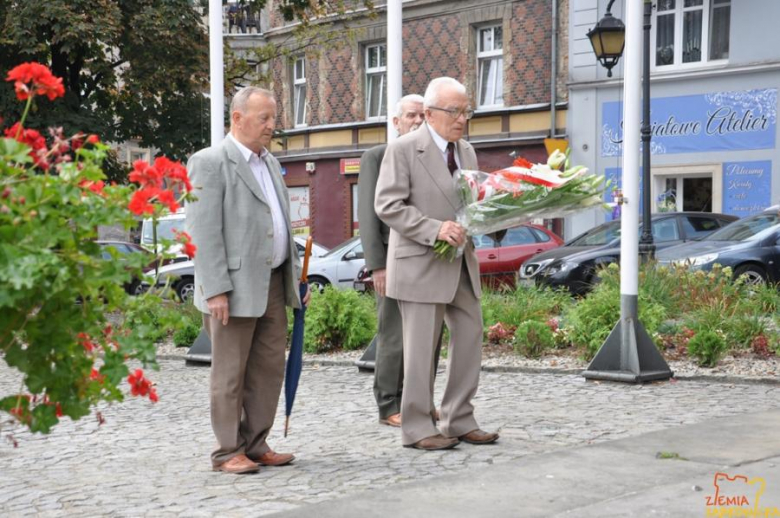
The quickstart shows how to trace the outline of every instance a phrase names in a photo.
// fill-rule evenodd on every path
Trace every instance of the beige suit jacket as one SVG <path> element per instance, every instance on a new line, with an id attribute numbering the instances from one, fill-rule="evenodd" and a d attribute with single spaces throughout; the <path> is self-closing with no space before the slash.
<path id="1" fill-rule="evenodd" d="M 425 303 L 450 303 L 454 298 L 459 282 L 464 259 L 476 297 L 481 297 L 478 260 L 472 243 L 468 238 L 464 254 L 451 262 L 437 258 L 432 249 L 444 220 L 456 221 L 456 211 L 463 206 L 457 194 L 452 176 L 426 125 L 397 139 L 388 146 L 380 170 L 375 199 L 375 212 L 391 228 L 387 262 L 387 295 L 398 300 Z M 457 142 L 461 169 L 477 169 L 476 156 L 472 146 L 463 139 Z"/>
<path id="2" fill-rule="evenodd" d="M 207 299 L 223 293 L 228 294 L 230 317 L 259 317 L 264 315 L 267 307 L 273 251 L 273 224 L 270 208 L 257 181 L 244 157 L 232 141 L 227 137 L 220 144 L 200 151 L 192 156 L 188 163 L 188 171 L 197 201 L 186 205 L 186 227 L 198 249 L 195 258 L 195 307 L 208 314 Z M 278 161 L 269 153 L 265 158 L 285 219 L 288 232 L 288 259 L 283 263 L 285 302 L 287 306 L 300 307 L 298 284 L 300 264 L 293 239 L 289 213 L 289 199 Z"/>

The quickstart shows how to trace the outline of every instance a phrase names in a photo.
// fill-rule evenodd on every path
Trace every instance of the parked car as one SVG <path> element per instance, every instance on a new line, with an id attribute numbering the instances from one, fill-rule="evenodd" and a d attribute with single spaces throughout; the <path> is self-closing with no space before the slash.
<path id="1" fill-rule="evenodd" d="M 682 264 L 694 269 L 709 271 L 714 264 L 731 267 L 735 279 L 744 275 L 749 284 L 763 284 L 769 282 L 773 284 L 780 282 L 780 215 L 776 206 L 757 215 L 741 219 L 711 234 L 700 241 L 682 244 L 660 251 L 656 256 L 659 264 Z"/>
<path id="2" fill-rule="evenodd" d="M 156 228 L 157 248 L 155 251 L 155 231 L 154 220 L 151 218 L 144 219 L 141 225 L 140 238 L 140 245 L 152 252 L 162 252 L 162 239 L 173 241 L 176 239 L 174 231 L 184 231 L 185 219 L 185 213 L 183 208 L 174 213 L 158 218 Z M 173 243 L 167 251 L 176 255 L 172 262 L 184 262 L 188 261 L 188 257 L 181 252 L 182 246 L 180 243 Z"/>
<path id="3" fill-rule="evenodd" d="M 472 237 L 479 262 L 481 280 L 483 284 L 495 288 L 506 286 L 511 287 L 515 285 L 516 273 L 522 263 L 536 254 L 555 248 L 563 244 L 563 239 L 544 227 L 532 224 L 527 224 L 499 232 L 494 235 L 480 235 Z M 373 291 L 373 281 L 367 271 L 363 267 L 353 282 L 353 287 L 359 291 Z"/>
<path id="4" fill-rule="evenodd" d="M 309 265 L 308 278 L 310 285 L 321 289 L 328 285 L 344 288 L 351 288 L 358 273 L 364 266 L 365 262 L 362 244 L 359 237 L 353 237 L 330 250 L 330 251 L 320 257 L 311 259 Z"/>
<path id="5" fill-rule="evenodd" d="M 156 283 L 158 287 L 163 287 L 169 282 L 171 287 L 179 299 L 187 302 L 191 300 L 195 289 L 194 282 L 194 263 L 191 259 L 186 261 L 167 265 L 159 269 L 159 274 Z M 314 242 L 310 261 L 329 252 L 327 248 Z M 294 241 L 298 250 L 299 258 L 303 256 L 305 249 L 306 237 L 294 236 Z M 150 271 L 147 277 L 143 284 L 142 289 L 147 289 L 154 280 L 154 272 Z"/>
<path id="6" fill-rule="evenodd" d="M 556 249 L 539 254 L 523 264 L 519 272 L 520 282 L 555 288 L 566 288 L 574 295 L 582 295 L 588 292 L 597 278 L 597 270 L 611 263 L 620 263 L 620 220 L 615 220 L 598 226 L 582 234 Z M 696 212 L 665 213 L 652 214 L 651 227 L 656 250 L 661 250 L 681 243 L 700 239 L 738 219 L 732 215 Z"/>
<path id="7" fill-rule="evenodd" d="M 107 240 L 96 241 L 100 248 L 103 259 L 108 260 L 114 259 L 109 249 L 115 250 L 119 255 L 120 261 L 122 255 L 135 254 L 142 254 L 148 258 L 145 262 L 147 270 L 154 268 L 155 262 L 155 258 L 153 254 L 140 245 L 130 242 Z M 124 288 L 126 292 L 132 295 L 138 294 L 141 290 L 141 279 L 135 277 L 129 282 L 124 284 Z"/>

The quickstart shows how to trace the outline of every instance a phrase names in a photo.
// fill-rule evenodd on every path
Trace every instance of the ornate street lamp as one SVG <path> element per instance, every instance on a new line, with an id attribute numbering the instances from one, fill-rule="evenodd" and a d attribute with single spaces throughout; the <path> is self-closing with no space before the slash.
<path id="1" fill-rule="evenodd" d="M 612 69 L 617 63 L 623 53 L 625 42 L 625 25 L 619 18 L 615 18 L 611 13 L 611 8 L 615 0 L 610 0 L 604 17 L 587 34 L 596 55 L 598 59 L 607 70 L 608 77 L 612 77 Z"/>

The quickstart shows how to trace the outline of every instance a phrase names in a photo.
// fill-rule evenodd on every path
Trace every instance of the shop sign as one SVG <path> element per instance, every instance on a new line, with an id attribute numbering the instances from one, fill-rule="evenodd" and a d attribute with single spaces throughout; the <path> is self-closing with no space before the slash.
<path id="1" fill-rule="evenodd" d="M 772 161 L 749 161 L 745 162 L 727 162 L 723 164 L 723 212 L 741 217 L 747 216 L 759 213 L 764 209 L 771 205 L 770 195 L 771 191 Z"/>
<path id="2" fill-rule="evenodd" d="M 340 174 L 344 175 L 347 174 L 358 174 L 360 171 L 360 158 L 342 158 L 340 161 Z"/>
<path id="3" fill-rule="evenodd" d="M 651 99 L 651 153 L 656 154 L 693 153 L 712 151 L 727 151 L 769 149 L 775 149 L 778 100 L 776 88 L 726 92 Z M 622 152 L 624 107 L 622 102 L 606 102 L 602 106 L 601 156 L 620 156 Z"/>

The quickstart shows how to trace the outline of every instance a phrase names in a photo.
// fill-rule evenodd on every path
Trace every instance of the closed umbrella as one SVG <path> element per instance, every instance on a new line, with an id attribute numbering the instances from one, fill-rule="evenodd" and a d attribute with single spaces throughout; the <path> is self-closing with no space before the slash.
<path id="1" fill-rule="evenodd" d="M 294 321 L 290 349 L 286 365 L 285 380 L 285 424 L 284 435 L 286 438 L 288 431 L 290 414 L 292 410 L 302 368 L 303 338 L 304 340 L 304 323 L 306 306 L 302 304 L 300 309 L 294 309 Z M 304 256 L 303 265 L 299 288 L 301 301 L 303 299 L 308 289 L 307 278 L 308 264 L 313 242 L 311 235 L 307 239 Z"/>

